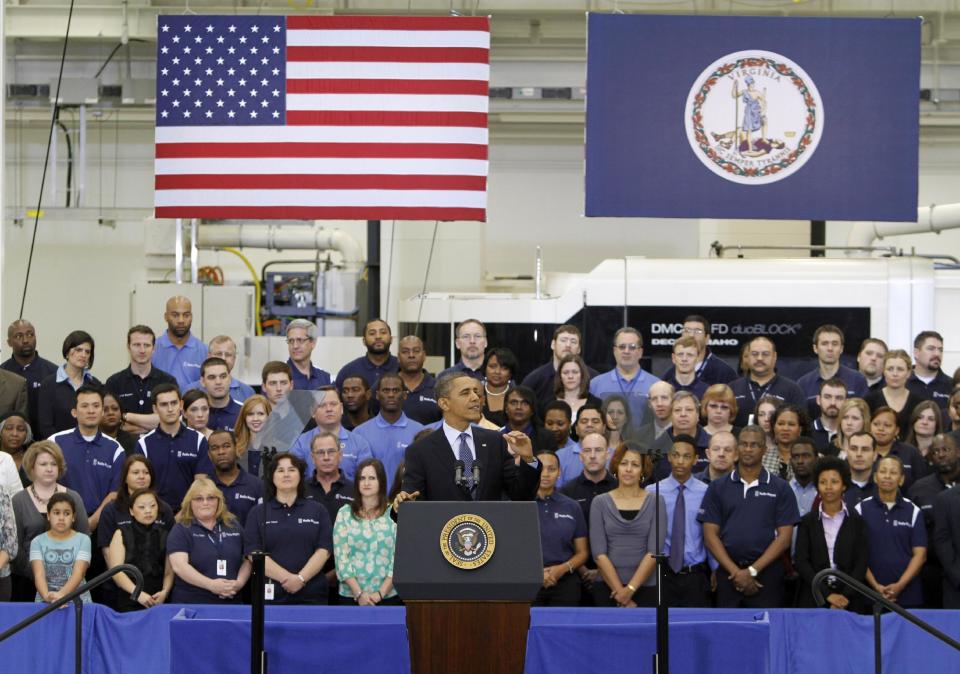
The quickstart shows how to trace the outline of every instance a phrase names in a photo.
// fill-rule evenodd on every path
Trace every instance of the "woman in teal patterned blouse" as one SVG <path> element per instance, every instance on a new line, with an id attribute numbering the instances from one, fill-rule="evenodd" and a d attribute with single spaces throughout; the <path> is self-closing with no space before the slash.
<path id="1" fill-rule="evenodd" d="M 399 605 L 400 601 L 393 587 L 392 577 L 396 534 L 396 525 L 390 515 L 386 492 L 387 481 L 383 465 L 378 459 L 368 459 L 361 462 L 357 469 L 354 486 L 355 500 L 338 511 L 333 533 L 334 555 L 337 561 L 341 604 L 362 606 Z"/>

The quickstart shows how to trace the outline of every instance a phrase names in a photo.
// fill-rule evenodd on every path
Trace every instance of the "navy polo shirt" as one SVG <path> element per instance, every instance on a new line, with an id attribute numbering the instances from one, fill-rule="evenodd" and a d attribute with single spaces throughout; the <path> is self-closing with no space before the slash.
<path id="1" fill-rule="evenodd" d="M 173 376 L 182 391 L 192 382 L 199 378 L 202 363 L 207 358 L 208 346 L 191 334 L 189 335 L 186 343 L 182 347 L 178 347 L 171 342 L 168 332 L 165 331 L 157 337 L 155 350 L 152 359 L 153 366 Z"/>
<path id="2" fill-rule="evenodd" d="M 199 473 L 213 474 L 214 470 L 208 456 L 208 443 L 201 433 L 180 424 L 176 435 L 169 435 L 159 427 L 141 437 L 138 446 L 138 452 L 151 460 L 156 476 L 156 482 L 153 486 L 161 498 L 178 511 L 187 491 L 194 480 L 194 476 Z"/>
<path id="3" fill-rule="evenodd" d="M 238 518 L 241 527 L 245 525 L 248 514 L 255 505 L 261 502 L 263 485 L 262 481 L 241 468 L 240 472 L 236 479 L 229 486 L 221 482 L 214 471 L 211 477 L 214 483 L 224 495 L 226 508 Z"/>
<path id="4" fill-rule="evenodd" d="M 365 380 L 372 389 L 380 376 L 386 373 L 395 373 L 399 371 L 399 361 L 395 356 L 389 355 L 386 361 L 381 365 L 377 365 L 370 360 L 366 354 L 349 362 L 341 368 L 336 379 L 336 387 L 342 390 L 343 381 L 349 377 L 358 376 Z"/>
<path id="5" fill-rule="evenodd" d="M 822 455 L 837 456 L 840 450 L 832 442 L 833 437 L 835 437 L 836 432 L 831 434 L 824 426 L 819 417 L 814 419 L 810 436 L 814 443 L 817 452 Z"/>
<path id="6" fill-rule="evenodd" d="M 950 395 L 953 389 L 953 383 L 951 377 L 947 376 L 942 370 L 938 370 L 937 374 L 931 382 L 927 383 L 918 378 L 915 373 L 911 374 L 906 383 L 906 388 L 912 392 L 927 400 L 932 400 L 938 404 L 942 409 L 946 409 L 948 405 Z"/>
<path id="7" fill-rule="evenodd" d="M 119 443 L 98 431 L 92 440 L 88 441 L 80 434 L 79 428 L 56 433 L 50 437 L 60 448 L 64 456 L 67 468 L 66 472 L 57 481 L 64 486 L 74 490 L 80 495 L 87 513 L 93 513 L 100 505 L 107 494 L 118 488 L 125 453 Z"/>
<path id="8" fill-rule="evenodd" d="M 438 378 L 450 374 L 464 374 L 472 377 L 482 382 L 485 377 L 482 366 L 475 370 L 465 365 L 462 360 L 452 366 L 442 371 L 438 376 Z"/>
<path id="9" fill-rule="evenodd" d="M 576 501 L 562 494 L 555 492 L 548 496 L 536 499 L 539 514 L 541 549 L 544 567 L 565 563 L 575 554 L 574 539 L 588 537 L 587 525 L 582 510 Z"/>
<path id="10" fill-rule="evenodd" d="M 428 424 L 442 419 L 442 414 L 437 404 L 435 388 L 435 377 L 424 370 L 424 377 L 420 384 L 413 390 L 406 389 L 406 397 L 403 404 L 403 412 L 410 418 L 422 424 Z"/>
<path id="11" fill-rule="evenodd" d="M 848 399 L 853 397 L 864 398 L 869 392 L 869 387 L 864 376 L 858 371 L 840 364 L 834 378 L 839 378 L 846 386 L 846 394 Z M 819 366 L 801 377 L 796 382 L 803 392 L 807 401 L 811 416 L 819 416 L 819 409 L 816 403 L 816 398 L 819 394 L 821 385 L 825 380 L 821 377 Z"/>
<path id="12" fill-rule="evenodd" d="M 905 442 L 899 441 L 894 441 L 888 455 L 898 456 L 903 463 L 905 476 L 904 482 L 901 489 L 906 492 L 917 479 L 926 475 L 928 471 L 928 467 L 925 459 L 917 448 Z M 877 463 L 883 457 L 877 456 Z"/>
<path id="13" fill-rule="evenodd" d="M 323 386 L 331 385 L 331 377 L 329 373 L 310 364 L 310 373 L 309 377 L 303 374 L 289 357 L 287 363 L 291 370 L 293 375 L 292 380 L 293 388 L 297 390 L 316 390 Z"/>
<path id="14" fill-rule="evenodd" d="M 898 581 L 908 565 L 915 547 L 927 547 L 927 532 L 920 508 L 898 493 L 896 501 L 891 508 L 879 500 L 879 496 L 867 498 L 855 507 L 867 524 L 869 552 L 868 559 L 869 568 L 878 582 L 885 585 Z M 917 575 L 902 592 L 897 600 L 899 604 L 906 607 L 923 605 L 921 574 Z"/>
<path id="15" fill-rule="evenodd" d="M 696 375 L 697 379 L 704 382 L 708 386 L 719 383 L 728 384 L 739 376 L 735 370 L 725 362 L 714 354 L 708 348 L 704 359 L 698 366 L 696 370 Z M 671 366 L 663 375 L 665 381 L 667 377 L 673 378 L 675 374 L 675 367 Z"/>
<path id="16" fill-rule="evenodd" d="M 23 377 L 27 380 L 28 400 L 28 417 L 35 433 L 38 429 L 37 420 L 37 407 L 39 390 L 42 380 L 51 375 L 55 375 L 59 366 L 35 354 L 34 360 L 22 367 L 13 357 L 0 364 L 1 368 Z"/>
<path id="17" fill-rule="evenodd" d="M 96 530 L 96 539 L 97 547 L 102 549 L 109 546 L 115 532 L 120 526 L 130 524 L 133 519 L 128 509 L 117 509 L 117 500 L 113 500 L 102 509 L 98 526 Z M 157 521 L 162 527 L 168 531 L 176 524 L 174 514 L 170 506 L 165 501 L 160 500 Z"/>
<path id="18" fill-rule="evenodd" d="M 698 378 L 695 377 L 692 383 L 687 385 L 679 383 L 675 377 L 675 372 L 669 375 L 665 375 L 663 381 L 670 384 L 674 388 L 675 392 L 683 391 L 691 393 L 696 396 L 699 401 L 702 401 L 703 395 L 708 388 L 708 384 Z"/>
<path id="19" fill-rule="evenodd" d="M 747 425 L 750 417 L 754 412 L 758 401 L 764 396 L 770 396 L 782 401 L 795 404 L 803 409 L 806 404 L 806 397 L 800 387 L 791 380 L 776 374 L 771 380 L 764 385 L 759 384 L 747 377 L 741 377 L 729 383 L 737 402 L 738 412 L 736 419 L 732 422 L 736 426 L 743 427 Z"/>
<path id="20" fill-rule="evenodd" d="M 720 538 L 726 550 L 736 564 L 751 563 L 760 557 L 773 541 L 778 527 L 797 524 L 800 518 L 796 498 L 789 485 L 785 480 L 771 474 L 762 468 L 757 483 L 745 490 L 738 470 L 734 470 L 729 477 L 712 481 L 707 487 L 698 516 L 699 522 L 715 524 L 720 527 Z"/>
<path id="21" fill-rule="evenodd" d="M 212 430 L 228 430 L 233 431 L 236 425 L 237 419 L 242 407 L 242 404 L 231 398 L 227 406 L 223 408 L 217 408 L 211 405 L 209 409 L 209 418 L 207 427 Z"/>
<path id="22" fill-rule="evenodd" d="M 189 564 L 202 575 L 212 579 L 222 578 L 235 581 L 244 560 L 244 548 L 243 529 L 235 523 L 233 527 L 217 522 L 211 531 L 195 521 L 189 527 L 179 524 L 169 533 L 166 545 L 166 553 L 187 552 Z M 239 596 L 229 600 L 225 600 L 206 590 L 183 580 L 179 575 L 175 575 L 171 599 L 171 603 L 239 603 Z M 226 573 L 221 575 L 217 573 L 218 560 L 226 560 Z"/>
<path id="23" fill-rule="evenodd" d="M 331 526 L 335 524 L 337 514 L 340 508 L 350 503 L 354 500 L 353 484 L 346 481 L 341 473 L 340 477 L 331 483 L 330 492 L 325 492 L 322 485 L 317 481 L 315 475 L 307 484 L 307 498 L 315 500 L 323 505 L 330 516 Z"/>
<path id="24" fill-rule="evenodd" d="M 845 490 L 843 499 L 848 508 L 854 508 L 862 501 L 868 498 L 875 496 L 877 492 L 876 485 L 872 479 L 863 485 L 859 485 L 853 480 L 850 486 Z"/>
<path id="25" fill-rule="evenodd" d="M 156 367 L 152 367 L 146 378 L 133 373 L 131 367 L 128 367 L 110 376 L 105 383 L 105 388 L 116 396 L 123 413 L 148 414 L 153 413 L 153 401 L 151 397 L 153 388 L 162 383 L 177 383 L 174 377 Z"/>
<path id="26" fill-rule="evenodd" d="M 288 506 L 275 499 L 257 505 L 250 511 L 244 533 L 244 553 L 248 555 L 258 550 L 268 553 L 272 560 L 290 573 L 298 573 L 317 550 L 324 549 L 332 555 L 332 527 L 330 517 L 323 505 L 314 500 L 297 498 L 293 504 Z M 275 602 L 281 603 L 290 599 L 296 602 L 311 601 L 326 604 L 327 582 L 323 573 L 319 573 L 308 581 L 306 586 L 294 595 L 287 595 L 280 583 L 274 582 Z"/>
<path id="27" fill-rule="evenodd" d="M 655 463 L 654 475 L 650 483 L 666 479 L 671 473 L 671 467 L 666 457 L 672 447 L 674 438 L 674 431 L 671 427 L 652 443 L 652 448 L 659 450 L 662 454 L 661 459 Z M 710 435 L 703 427 L 698 425 L 695 435 L 696 447 L 696 461 L 691 471 L 696 472 L 708 469 L 709 463 L 705 453 L 709 445 Z"/>
<path id="28" fill-rule="evenodd" d="M 423 425 L 408 418 L 402 413 L 395 423 L 391 424 L 380 414 L 357 427 L 352 433 L 368 441 L 368 449 L 362 450 L 358 458 L 358 462 L 370 458 L 375 458 L 380 460 L 384 467 L 387 479 L 387 491 L 391 491 L 398 466 L 403 461 L 406 448 L 413 443 L 415 435 L 424 429 Z"/>

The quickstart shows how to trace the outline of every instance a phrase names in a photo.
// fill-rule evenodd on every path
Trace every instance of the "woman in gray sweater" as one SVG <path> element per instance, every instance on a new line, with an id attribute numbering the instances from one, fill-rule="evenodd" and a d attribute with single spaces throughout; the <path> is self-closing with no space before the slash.
<path id="1" fill-rule="evenodd" d="M 635 447 L 621 443 L 614 455 L 609 469 L 618 477 L 618 486 L 611 491 L 594 498 L 590 511 L 590 545 L 600 576 L 591 588 L 595 605 L 601 607 L 623 607 L 654 606 L 656 597 L 654 572 L 656 564 L 654 556 L 662 550 L 666 528 L 666 509 L 661 496 L 660 501 L 660 539 L 656 540 L 654 495 L 642 487 L 643 481 L 652 474 L 652 461 Z"/>

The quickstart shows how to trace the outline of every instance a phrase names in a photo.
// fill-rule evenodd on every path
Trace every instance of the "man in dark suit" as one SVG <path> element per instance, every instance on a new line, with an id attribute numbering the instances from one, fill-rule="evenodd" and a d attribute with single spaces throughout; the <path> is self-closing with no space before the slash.
<path id="1" fill-rule="evenodd" d="M 534 457 L 531 439 L 522 432 L 513 432 L 502 435 L 498 432 L 480 428 L 472 425 L 480 420 L 483 401 L 482 383 L 468 374 L 456 372 L 441 376 L 436 383 L 437 403 L 443 413 L 443 423 L 438 430 L 409 446 L 405 453 L 405 471 L 401 491 L 395 499 L 395 508 L 404 501 L 419 498 L 432 501 L 467 501 L 471 500 L 500 501 L 505 494 L 512 500 L 533 500 L 538 486 L 541 467 Z M 474 466 L 479 466 L 479 481 L 474 482 Z M 456 478 L 459 473 L 462 477 L 458 484 Z"/>
<path id="2" fill-rule="evenodd" d="M 27 382 L 25 378 L 4 369 L 0 369 L 0 415 L 14 410 L 24 415 L 27 414 L 28 402 L 28 397 Z"/>

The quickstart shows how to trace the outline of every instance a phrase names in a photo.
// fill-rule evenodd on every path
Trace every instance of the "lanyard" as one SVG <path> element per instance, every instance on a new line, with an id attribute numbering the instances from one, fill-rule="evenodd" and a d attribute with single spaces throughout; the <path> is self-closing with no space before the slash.
<path id="1" fill-rule="evenodd" d="M 701 363 L 697 367 L 695 371 L 695 378 L 699 379 L 706 365 L 708 360 L 712 357 L 712 353 L 708 352 Z"/>
<path id="2" fill-rule="evenodd" d="M 215 524 L 213 533 L 217 536 L 216 541 L 211 533 L 204 528 L 204 532 L 207 538 L 216 549 L 217 551 L 218 558 L 222 559 L 223 557 L 222 551 L 223 533 L 220 523 L 219 522 Z M 201 528 L 203 528 L 201 524 Z"/>
<path id="3" fill-rule="evenodd" d="M 776 380 L 776 376 L 765 385 L 757 385 L 759 392 L 759 398 L 765 397 L 769 389 Z M 748 378 L 747 380 L 748 392 L 750 393 L 755 409 L 758 398 L 754 389 L 754 381 Z"/>

